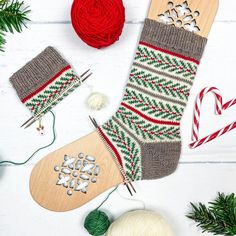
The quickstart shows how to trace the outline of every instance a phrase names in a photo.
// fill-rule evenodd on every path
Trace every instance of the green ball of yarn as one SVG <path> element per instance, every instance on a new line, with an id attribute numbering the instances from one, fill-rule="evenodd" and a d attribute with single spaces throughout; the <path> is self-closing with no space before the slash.
<path id="1" fill-rule="evenodd" d="M 84 224 L 85 229 L 89 232 L 90 235 L 96 236 L 100 236 L 104 234 L 108 229 L 110 225 L 110 221 L 107 215 L 103 212 L 98 210 L 93 210 L 95 211 L 90 212 L 85 219 Z"/>

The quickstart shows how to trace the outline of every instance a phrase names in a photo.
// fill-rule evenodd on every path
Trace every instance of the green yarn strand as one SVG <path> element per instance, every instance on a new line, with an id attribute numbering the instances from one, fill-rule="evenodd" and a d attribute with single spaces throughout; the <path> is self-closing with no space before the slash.
<path id="1" fill-rule="evenodd" d="M 118 186 L 118 184 L 107 196 L 103 201 L 95 210 L 97 210 L 107 201 L 111 194 L 117 190 Z"/>
<path id="2" fill-rule="evenodd" d="M 17 165 L 17 166 L 26 164 L 29 161 L 40 151 L 51 146 L 52 145 L 53 145 L 56 139 L 56 132 L 55 127 L 56 119 L 55 115 L 52 111 L 48 111 L 52 114 L 53 118 L 52 133 L 53 131 L 53 138 L 52 140 L 48 145 L 41 147 L 34 152 L 29 158 L 22 162 L 5 161 L 1 161 L 0 164 L 0 165 L 7 164 Z"/>

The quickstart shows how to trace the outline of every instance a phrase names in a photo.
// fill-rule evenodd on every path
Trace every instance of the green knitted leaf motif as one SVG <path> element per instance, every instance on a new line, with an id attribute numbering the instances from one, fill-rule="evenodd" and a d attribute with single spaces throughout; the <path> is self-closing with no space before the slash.
<path id="1" fill-rule="evenodd" d="M 39 102 L 43 99 L 47 98 L 47 95 L 45 94 L 39 94 L 38 97 Z M 34 101 L 34 99 L 31 100 Z"/>
<path id="2" fill-rule="evenodd" d="M 174 81 L 163 78 L 159 78 L 158 76 L 154 76 L 150 73 L 144 70 L 140 70 L 134 67 L 131 71 L 130 78 L 129 82 L 136 85 L 141 86 L 146 89 L 148 89 L 156 93 L 164 94 L 171 97 L 186 101 L 188 100 L 189 93 L 190 91 L 187 85 L 184 85 Z"/>
<path id="3" fill-rule="evenodd" d="M 59 97 L 48 105 L 46 106 L 42 106 L 42 107 L 39 112 L 43 114 L 45 114 L 49 111 L 61 101 L 71 93 L 78 87 L 80 86 L 80 83 L 76 83 L 78 84 L 74 84 L 73 87 L 65 92 Z"/>
<path id="4" fill-rule="evenodd" d="M 153 141 L 162 140 L 173 140 L 176 138 L 180 139 L 180 133 L 179 126 L 160 126 L 147 121 L 143 119 L 129 110 L 124 107 L 120 107 L 118 111 L 116 112 L 115 117 L 123 124 L 133 131 L 134 135 L 138 137 L 142 140 L 148 140 L 148 139 Z"/>
<path id="5" fill-rule="evenodd" d="M 122 129 L 116 122 L 111 119 L 107 123 L 102 126 L 102 130 L 107 134 L 112 141 L 113 145 L 117 146 L 116 147 L 122 155 L 123 165 L 126 174 L 129 179 L 133 181 L 141 179 L 141 163 L 140 148 L 136 142 L 130 137 Z"/>
<path id="6" fill-rule="evenodd" d="M 70 72 L 65 73 L 63 76 L 58 77 L 54 83 L 46 89 L 41 92 L 35 96 L 26 103 L 26 105 L 33 113 L 36 116 L 40 113 L 44 111 L 44 108 L 48 110 L 48 106 L 55 105 L 70 93 L 74 91 L 74 89 L 78 87 L 80 85 L 80 81 L 70 81 L 70 79 L 74 77 L 73 71 L 71 69 Z M 68 90 L 69 85 L 73 87 L 69 89 Z M 34 108 L 33 110 L 31 109 Z"/>
<path id="7" fill-rule="evenodd" d="M 197 70 L 197 66 L 192 64 L 189 62 L 182 60 L 178 58 L 178 60 L 174 57 L 168 56 L 167 54 L 158 52 L 142 46 L 139 46 L 137 52 L 135 59 L 136 62 L 140 62 L 153 67 L 157 69 L 162 70 L 168 72 L 175 73 L 176 75 L 180 75 L 186 78 L 193 80 L 195 76 Z"/>
<path id="8" fill-rule="evenodd" d="M 143 111 L 144 112 L 152 117 L 162 119 L 167 119 L 173 121 L 180 121 L 182 117 L 183 109 L 183 107 L 178 108 L 176 105 L 171 105 L 167 103 L 165 103 L 156 99 L 150 98 L 149 96 L 142 94 L 142 93 L 129 88 L 126 88 L 126 93 L 123 100 L 124 101 L 128 104 L 132 105 L 139 110 Z"/>

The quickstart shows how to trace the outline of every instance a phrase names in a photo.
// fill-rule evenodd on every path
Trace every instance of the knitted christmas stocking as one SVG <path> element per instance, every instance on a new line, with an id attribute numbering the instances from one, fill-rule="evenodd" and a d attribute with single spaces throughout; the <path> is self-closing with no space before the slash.
<path id="1" fill-rule="evenodd" d="M 180 122 L 188 100 L 189 95 L 207 39 L 185 30 L 146 19 L 140 42 L 135 57 L 123 99 L 119 108 L 115 115 L 103 125 L 98 128 L 98 132 L 105 142 L 114 157 L 118 160 L 128 179 L 133 180 L 161 178 L 174 172 L 177 166 L 180 157 L 181 147 Z"/>
<path id="2" fill-rule="evenodd" d="M 112 118 L 99 127 L 93 119 L 92 120 L 97 130 L 49 154 L 38 163 L 33 169 L 30 180 L 30 189 L 32 197 L 42 206 L 48 209 L 56 211 L 66 211 L 83 205 L 108 189 L 123 182 L 132 191 L 130 182 L 143 179 L 154 179 L 166 176 L 174 172 L 178 164 L 181 148 L 180 123 L 198 67 L 201 58 L 207 41 L 205 37 L 196 34 L 187 30 L 155 21 L 158 15 L 166 11 L 162 8 L 166 5 L 166 1 L 153 0 L 150 8 L 149 17 L 145 22 L 140 41 L 122 101 L 117 111 Z M 207 36 L 217 11 L 218 1 L 212 0 L 210 4 L 202 0 L 196 1 L 192 0 L 190 5 L 194 8 L 198 5 L 201 18 L 198 25 L 202 35 Z M 185 6 L 185 10 L 189 13 L 190 9 Z M 178 7 L 180 1 L 176 1 Z"/>

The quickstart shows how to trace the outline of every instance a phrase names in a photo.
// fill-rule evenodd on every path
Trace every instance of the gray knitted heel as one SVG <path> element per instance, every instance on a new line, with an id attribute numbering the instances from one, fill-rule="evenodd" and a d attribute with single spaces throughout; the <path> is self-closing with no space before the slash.
<path id="1" fill-rule="evenodd" d="M 178 164 L 181 151 L 181 142 L 177 142 L 173 143 L 166 142 L 164 143 L 146 143 L 141 145 L 142 165 L 142 175 L 143 179 L 156 179 L 164 177 L 169 175 L 173 173 L 176 169 Z"/>

